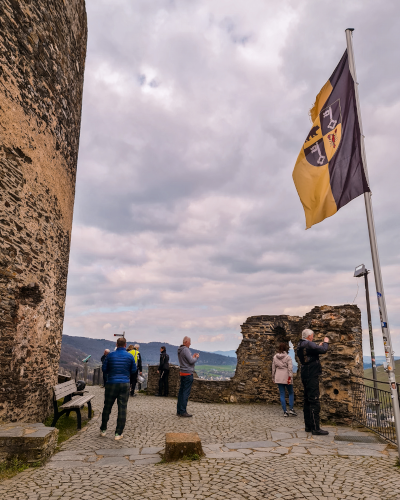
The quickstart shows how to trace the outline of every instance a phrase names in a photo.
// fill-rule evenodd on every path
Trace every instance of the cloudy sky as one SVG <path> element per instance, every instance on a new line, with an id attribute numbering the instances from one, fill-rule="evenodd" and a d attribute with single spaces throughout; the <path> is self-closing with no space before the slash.
<path id="1" fill-rule="evenodd" d="M 305 232 L 305 216 L 291 177 L 298 153 L 310 128 L 309 110 L 319 90 L 332 73 L 346 47 L 344 29 L 354 27 L 354 45 L 375 216 L 389 316 L 396 352 L 400 356 L 399 164 L 397 154 L 400 107 L 399 33 L 398 1 L 359 0 L 330 2 L 317 0 L 236 0 L 86 0 L 89 30 L 80 148 L 64 334 L 113 339 L 113 334 L 126 331 L 129 338 L 144 342 L 156 340 L 179 344 L 183 335 L 191 335 L 194 347 L 209 351 L 235 349 L 241 341 L 240 326 L 248 316 L 262 314 L 305 314 L 315 305 L 357 303 L 363 311 L 363 327 L 367 333 L 363 281 L 353 278 L 354 267 L 362 262 L 372 268 L 363 197 L 356 199 L 331 218 Z M 373 278 L 371 273 L 373 319 L 377 354 L 383 353 Z M 369 351 L 366 336 L 363 350 Z"/>

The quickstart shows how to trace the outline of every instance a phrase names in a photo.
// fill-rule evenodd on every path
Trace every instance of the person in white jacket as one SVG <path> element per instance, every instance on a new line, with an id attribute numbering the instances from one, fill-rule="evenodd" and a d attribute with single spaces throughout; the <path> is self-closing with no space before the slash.
<path id="1" fill-rule="evenodd" d="M 293 408 L 294 404 L 293 379 L 293 366 L 291 357 L 288 354 L 289 346 L 285 343 L 280 343 L 278 349 L 278 353 L 274 355 L 272 366 L 272 377 L 275 383 L 278 384 L 280 395 L 280 400 L 284 414 L 284 418 L 290 416 L 288 415 L 297 416 L 297 415 Z M 285 396 L 286 398 L 286 388 L 289 395 L 289 413 L 287 410 Z"/>

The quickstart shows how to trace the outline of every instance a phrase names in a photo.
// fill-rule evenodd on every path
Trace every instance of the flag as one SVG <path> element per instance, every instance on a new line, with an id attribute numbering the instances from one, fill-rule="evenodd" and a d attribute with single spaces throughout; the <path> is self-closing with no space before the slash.
<path id="1" fill-rule="evenodd" d="M 369 190 L 363 166 L 361 152 L 361 136 L 355 96 L 354 81 L 349 68 L 347 49 L 334 72 L 317 96 L 315 103 L 310 113 L 313 124 L 300 152 L 293 171 L 293 179 L 305 212 L 307 229 L 336 213 L 339 209 L 355 198 Z"/>

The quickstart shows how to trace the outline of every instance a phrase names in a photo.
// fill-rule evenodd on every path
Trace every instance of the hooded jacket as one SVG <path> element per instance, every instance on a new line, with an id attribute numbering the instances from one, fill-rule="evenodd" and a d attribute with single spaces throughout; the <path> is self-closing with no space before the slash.
<path id="1" fill-rule="evenodd" d="M 193 374 L 194 370 L 194 366 L 197 361 L 198 358 L 193 358 L 193 357 L 189 349 L 189 348 L 184 345 L 181 345 L 178 349 L 178 356 L 180 368 L 180 372 L 183 373 Z"/>
<path id="2" fill-rule="evenodd" d="M 272 366 L 272 377 L 275 383 L 280 384 L 288 384 L 288 378 L 291 377 L 291 385 L 293 382 L 293 365 L 291 357 L 285 352 L 281 353 L 278 353 L 274 356 Z"/>
<path id="3" fill-rule="evenodd" d="M 137 369 L 136 366 L 135 361 L 132 355 L 128 353 L 124 347 L 119 347 L 115 350 L 107 355 L 102 366 L 103 373 L 107 374 L 107 384 L 130 383 L 130 375 L 135 373 Z"/>

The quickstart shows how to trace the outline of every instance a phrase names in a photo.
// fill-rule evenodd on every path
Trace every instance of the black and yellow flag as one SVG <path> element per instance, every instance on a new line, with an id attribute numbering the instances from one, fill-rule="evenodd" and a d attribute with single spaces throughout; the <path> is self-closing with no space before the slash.
<path id="1" fill-rule="evenodd" d="M 356 104 L 354 82 L 349 67 L 347 50 L 332 75 L 316 97 L 316 101 L 311 111 L 313 125 L 302 147 L 293 171 L 293 179 L 305 212 L 307 229 L 336 213 L 339 209 L 358 196 L 370 190 L 364 172 L 361 154 L 361 137 Z"/>

